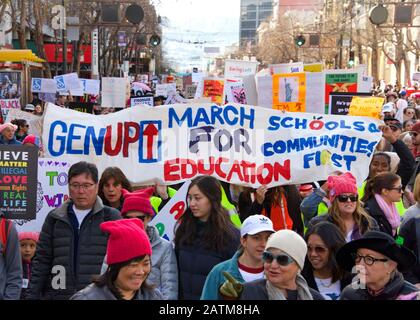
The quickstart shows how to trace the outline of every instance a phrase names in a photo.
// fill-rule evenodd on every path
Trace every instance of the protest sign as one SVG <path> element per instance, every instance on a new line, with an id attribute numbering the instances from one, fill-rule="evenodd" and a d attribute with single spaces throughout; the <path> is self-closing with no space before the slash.
<path id="1" fill-rule="evenodd" d="M 258 103 L 257 105 L 263 107 L 268 108 L 272 108 L 273 104 L 273 83 L 272 76 L 270 75 L 265 75 L 267 76 L 263 76 L 257 77 L 257 81 Z"/>
<path id="2" fill-rule="evenodd" d="M 29 146 L 19 145 L 0 145 L 0 210 L 10 219 L 35 219 L 35 210 L 37 183 L 37 170 L 38 148 Z"/>
<path id="3" fill-rule="evenodd" d="M 381 97 L 353 97 L 349 110 L 349 115 L 354 116 L 365 116 L 380 119 L 381 110 L 385 100 L 385 98 Z"/>
<path id="4" fill-rule="evenodd" d="M 29 125 L 28 133 L 36 135 L 36 136 L 41 137 L 42 127 L 42 117 L 40 116 L 34 115 L 31 113 L 23 111 L 19 109 L 11 109 L 8 114 L 6 120 L 6 122 L 10 122 L 13 120 L 18 119 L 22 119 L 26 120 Z"/>
<path id="5" fill-rule="evenodd" d="M 182 97 L 177 93 L 173 94 L 170 94 L 167 98 L 164 103 L 164 105 L 176 104 L 181 103 L 188 103 L 189 101 L 189 100 Z"/>
<path id="6" fill-rule="evenodd" d="M 145 97 L 141 97 L 131 98 L 131 107 L 139 105 L 147 105 L 153 107 L 154 105 L 154 97 L 152 96 L 147 96 Z"/>
<path id="7" fill-rule="evenodd" d="M 0 71 L 0 85 L 1 83 L 0 92 L 0 100 L 13 100 L 11 101 L 20 100 L 22 92 L 22 75 L 21 71 Z"/>
<path id="8" fill-rule="evenodd" d="M 281 110 L 293 112 L 305 112 L 306 106 L 306 78 L 305 73 L 295 73 L 293 74 L 277 74 L 273 75 L 273 108 L 277 110 Z"/>
<path id="9" fill-rule="evenodd" d="M 54 81 L 55 79 L 57 91 L 67 92 L 71 90 L 77 90 L 75 91 L 81 90 L 83 89 L 78 77 L 77 73 L 71 73 L 69 74 L 61 75 L 57 76 L 54 76 Z"/>
<path id="10" fill-rule="evenodd" d="M 304 72 L 304 67 L 303 62 L 298 62 L 294 63 L 276 64 L 269 65 L 269 70 L 272 75 L 277 74 L 300 73 Z"/>
<path id="11" fill-rule="evenodd" d="M 91 114 L 93 113 L 93 105 L 95 104 L 88 102 L 69 102 L 68 106 L 70 110 L 71 109 L 80 112 Z"/>
<path id="12" fill-rule="evenodd" d="M 56 94 L 54 93 L 39 93 L 38 96 L 40 100 L 44 102 L 55 103 L 56 101 Z"/>
<path id="13" fill-rule="evenodd" d="M 197 88 L 197 85 L 187 85 L 184 92 L 185 96 L 189 99 L 194 98 Z"/>
<path id="14" fill-rule="evenodd" d="M 34 202 L 36 205 L 33 212 L 36 213 L 36 217 L 24 220 L 16 220 L 17 228 L 19 232 L 29 231 L 32 232 L 40 232 L 46 217 L 50 211 L 60 206 L 69 198 L 68 187 L 68 171 L 71 165 L 70 162 L 61 160 L 46 158 L 41 158 L 37 160 L 38 170 L 38 174 L 35 185 L 36 197 Z"/>
<path id="15" fill-rule="evenodd" d="M 242 77 L 242 80 L 246 96 L 246 100 L 248 105 L 257 105 L 258 103 L 258 95 L 257 91 L 255 75 L 250 75 Z"/>
<path id="16" fill-rule="evenodd" d="M 49 105 L 44 117 L 43 138 L 46 155 L 58 159 L 67 159 L 73 162 L 84 161 L 96 163 L 100 172 L 110 166 L 119 166 L 132 182 L 146 185 L 158 180 L 168 185 L 190 180 L 199 175 L 207 174 L 229 183 L 256 187 L 263 184 L 270 186 L 298 184 L 325 179 L 334 171 L 351 171 L 361 184 L 367 176 L 372 155 L 382 135 L 379 120 L 362 117 L 319 115 L 304 113 L 284 112 L 252 106 L 231 104 L 222 106 L 198 104 L 179 104 L 154 108 L 131 108 L 99 117 L 69 110 L 64 113 L 60 107 Z"/>
<path id="17" fill-rule="evenodd" d="M 179 219 L 185 212 L 188 206 L 186 201 L 188 189 L 191 181 L 186 181 L 180 189 L 176 193 L 171 199 L 159 212 L 152 220 L 149 225 L 155 226 L 159 232 L 159 236 L 171 242 L 174 238 L 174 230 L 176 223 Z"/>
<path id="18" fill-rule="evenodd" d="M 367 93 L 371 93 L 372 89 L 373 79 L 373 77 L 369 76 L 364 76 L 363 74 L 362 79 L 362 80 L 359 87 L 358 92 Z"/>
<path id="19" fill-rule="evenodd" d="M 412 79 L 414 81 L 420 82 L 420 72 L 415 72 L 414 74 L 413 72 Z"/>
<path id="20" fill-rule="evenodd" d="M 321 72 L 305 72 L 306 78 L 306 112 L 324 114 L 325 113 L 324 91 L 325 85 L 325 75 Z"/>
<path id="21" fill-rule="evenodd" d="M 172 94 L 176 93 L 176 84 L 174 83 L 169 83 L 167 84 L 160 84 L 156 85 L 156 91 L 155 96 L 161 96 L 168 97 L 168 95 L 172 95 Z"/>
<path id="22" fill-rule="evenodd" d="M 19 111 L 21 107 L 20 103 L 20 99 L 1 99 L 0 102 L 1 113 L 4 120 L 7 116 L 10 111 L 11 110 L 15 109 L 19 109 Z"/>
<path id="23" fill-rule="evenodd" d="M 127 99 L 126 100 L 127 92 L 127 83 L 128 79 L 124 78 L 120 78 L 112 77 L 108 78 L 104 77 L 102 79 L 102 97 L 101 106 L 109 108 L 125 108 Z"/>
<path id="24" fill-rule="evenodd" d="M 370 94 L 366 93 L 339 93 L 335 92 L 330 94 L 329 109 L 329 114 L 338 115 L 346 115 L 348 114 L 352 99 L 356 96 L 370 96 Z"/>
<path id="25" fill-rule="evenodd" d="M 205 76 L 205 74 L 201 72 L 193 72 L 192 75 L 192 83 L 194 84 L 198 84 Z"/>
<path id="26" fill-rule="evenodd" d="M 346 71 L 348 70 L 338 70 L 330 71 L 325 72 L 325 100 L 326 108 L 328 107 L 329 97 L 332 92 L 344 93 L 348 92 L 350 93 L 354 93 L 358 92 L 358 85 L 361 81 L 360 82 L 359 76 L 361 78 L 358 73 L 354 70 Z"/>
<path id="27" fill-rule="evenodd" d="M 54 79 L 42 78 L 32 78 L 31 83 L 31 92 L 36 93 L 50 93 L 55 94 L 57 91 L 56 81 Z"/>
<path id="28" fill-rule="evenodd" d="M 217 79 L 203 79 L 203 93 L 202 97 L 211 97 L 212 101 L 213 102 L 219 104 L 219 105 L 223 103 L 224 99 L 224 88 L 225 80 Z"/>
<path id="29" fill-rule="evenodd" d="M 304 68 L 303 66 L 304 72 L 322 72 L 323 70 L 323 64 L 321 63 L 313 63 L 309 64 L 304 64 Z"/>
<path id="30" fill-rule="evenodd" d="M 226 103 L 232 103 L 247 104 L 247 100 L 243 81 L 242 80 L 234 81 L 231 80 L 227 80 L 226 83 L 225 93 L 226 99 Z"/>
<path id="31" fill-rule="evenodd" d="M 250 61 L 236 60 L 228 59 L 226 60 L 225 61 L 225 78 L 232 79 L 240 79 L 244 77 L 244 76 L 253 75 L 256 73 L 259 62 L 255 61 Z"/>

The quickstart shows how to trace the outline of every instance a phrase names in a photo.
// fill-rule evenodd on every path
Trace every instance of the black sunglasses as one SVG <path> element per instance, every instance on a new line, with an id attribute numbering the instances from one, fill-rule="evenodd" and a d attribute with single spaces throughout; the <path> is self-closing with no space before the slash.
<path id="1" fill-rule="evenodd" d="M 351 196 L 344 195 L 341 195 L 337 196 L 338 201 L 341 202 L 348 202 L 349 198 L 351 202 L 356 202 L 358 199 L 358 195 L 349 195 Z"/>
<path id="2" fill-rule="evenodd" d="M 130 217 L 126 216 L 123 218 L 128 219 L 136 218 L 142 220 L 144 222 L 146 216 L 142 216 Z"/>
<path id="3" fill-rule="evenodd" d="M 266 250 L 263 254 L 262 258 L 264 262 L 268 263 L 272 263 L 274 260 L 281 266 L 286 266 L 294 262 L 294 259 L 289 256 L 290 255 L 285 254 L 281 254 L 276 256 L 271 253 L 267 251 Z"/>
<path id="4" fill-rule="evenodd" d="M 399 192 L 400 194 L 402 192 L 403 188 L 402 186 L 398 186 L 400 187 L 390 188 L 387 190 L 395 190 Z"/>

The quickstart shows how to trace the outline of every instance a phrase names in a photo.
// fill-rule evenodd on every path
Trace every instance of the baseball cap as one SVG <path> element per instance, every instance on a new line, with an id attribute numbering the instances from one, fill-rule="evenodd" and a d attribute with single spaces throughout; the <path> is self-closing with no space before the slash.
<path id="1" fill-rule="evenodd" d="M 34 111 L 35 110 L 35 106 L 32 104 L 26 104 L 25 109 L 25 110 Z"/>
<path id="2" fill-rule="evenodd" d="M 385 104 L 384 104 L 382 109 L 382 113 L 389 112 L 393 112 L 394 110 L 394 108 L 393 103 L 387 103 Z"/>
<path id="3" fill-rule="evenodd" d="M 266 231 L 275 232 L 273 228 L 273 224 L 271 220 L 263 215 L 252 215 L 247 218 L 244 221 L 241 228 L 241 237 L 242 237 L 248 234 L 249 235 L 254 235 L 261 232 Z"/>

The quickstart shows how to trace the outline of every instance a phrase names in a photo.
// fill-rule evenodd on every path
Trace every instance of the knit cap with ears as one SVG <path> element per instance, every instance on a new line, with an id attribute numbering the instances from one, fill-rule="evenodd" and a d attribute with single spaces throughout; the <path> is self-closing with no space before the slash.
<path id="1" fill-rule="evenodd" d="M 151 216 L 155 216 L 155 212 L 150 202 L 150 198 L 153 194 L 154 190 L 153 186 L 149 188 L 140 190 L 131 193 L 123 189 L 123 196 L 124 200 L 123 205 L 121 211 L 121 215 L 124 217 L 128 212 L 133 211 L 137 211 L 142 212 Z"/>
<path id="2" fill-rule="evenodd" d="M 338 196 L 345 193 L 356 194 L 358 193 L 357 189 L 356 180 L 354 176 L 349 172 L 347 172 L 343 174 L 338 176 L 329 176 L 327 182 L 329 191 L 330 199 L 331 202 Z"/>
<path id="3" fill-rule="evenodd" d="M 144 225 L 140 219 L 122 219 L 119 220 L 103 222 L 100 226 L 101 230 L 109 234 L 106 257 L 107 263 L 109 265 L 126 262 L 138 257 L 146 255 L 152 256 L 152 250 L 149 238 L 144 230 Z"/>

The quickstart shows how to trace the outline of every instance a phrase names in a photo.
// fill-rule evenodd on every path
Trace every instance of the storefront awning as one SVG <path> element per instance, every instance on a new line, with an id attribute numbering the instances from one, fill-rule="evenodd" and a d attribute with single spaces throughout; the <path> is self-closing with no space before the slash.
<path id="1" fill-rule="evenodd" d="M 41 63 L 46 61 L 37 56 L 30 50 L 0 50 L 0 62 L 25 62 L 23 61 L 37 62 Z"/>

